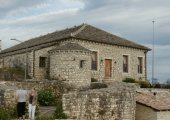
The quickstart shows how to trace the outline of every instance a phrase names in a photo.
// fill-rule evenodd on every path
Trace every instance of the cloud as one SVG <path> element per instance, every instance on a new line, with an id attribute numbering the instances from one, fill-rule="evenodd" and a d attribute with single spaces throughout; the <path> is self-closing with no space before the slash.
<path id="1" fill-rule="evenodd" d="M 31 38 L 61 29 L 68 27 L 85 23 L 91 24 L 97 27 L 109 32 L 133 41 L 147 46 L 151 48 L 152 40 L 152 27 L 152 23 L 153 17 L 155 20 L 155 41 L 156 51 L 155 55 L 156 57 L 155 64 L 159 67 L 155 67 L 156 77 L 160 79 L 165 79 L 169 78 L 169 73 L 170 69 L 167 67 L 170 66 L 168 52 L 164 53 L 170 50 L 170 15 L 168 11 L 170 11 L 170 6 L 169 8 L 170 0 L 151 0 L 147 1 L 143 0 L 56 0 L 0 0 L 0 37 L 3 41 L 3 49 L 18 43 L 8 40 L 11 38 L 16 38 L 24 41 Z M 149 61 L 148 68 L 149 75 L 151 75 L 151 62 L 152 52 L 149 52 L 148 57 Z"/>
<path id="2" fill-rule="evenodd" d="M 25 0 L 27 1 L 23 0 L 0 0 L 0 18 L 3 19 L 7 17 L 14 16 L 18 14 L 25 13 L 29 10 L 35 8 L 39 8 L 37 7 L 43 6 L 49 3 L 46 2 L 46 0 Z"/>
<path id="3" fill-rule="evenodd" d="M 147 1 L 141 0 L 118 0 L 120 1 L 114 0 L 106 0 L 108 1 L 100 0 L 92 0 L 94 1 L 88 0 L 82 0 L 80 1 L 84 2 L 84 9 L 87 10 L 95 10 L 99 9 L 108 8 L 110 9 L 111 8 L 116 10 L 117 7 L 117 10 L 124 9 L 124 10 L 128 8 L 129 9 L 140 9 L 147 10 L 145 9 L 149 10 L 157 8 L 166 8 L 164 7 L 168 8 L 169 6 L 170 1 L 168 0 L 160 1 L 162 0 L 152 0 L 145 2 Z"/>
<path id="4" fill-rule="evenodd" d="M 156 34 L 155 35 L 156 39 L 155 44 L 161 44 L 163 45 L 170 44 L 170 41 L 168 40 L 169 34 L 169 32 L 168 32 L 170 28 L 168 24 L 170 20 L 169 13 L 166 11 L 170 11 L 168 4 L 170 4 L 170 1 L 166 0 L 162 2 L 163 1 L 157 0 L 146 1 L 140 0 L 118 0 L 120 1 L 113 0 L 109 0 L 105 1 L 101 0 L 80 0 L 84 5 L 77 13 L 76 17 L 76 21 L 80 21 L 89 23 L 106 30 L 112 33 L 118 33 L 127 38 L 128 39 L 133 40 L 136 42 L 144 44 L 151 44 L 152 42 L 152 23 L 153 17 L 156 21 L 155 26 L 155 30 Z M 162 26 L 161 30 L 159 28 Z"/>

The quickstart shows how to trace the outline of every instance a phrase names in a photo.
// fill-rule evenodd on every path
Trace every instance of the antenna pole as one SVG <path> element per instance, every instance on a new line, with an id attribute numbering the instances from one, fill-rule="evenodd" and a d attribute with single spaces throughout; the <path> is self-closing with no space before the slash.
<path id="1" fill-rule="evenodd" d="M 154 20 L 152 21 L 153 25 L 153 35 L 152 48 L 152 86 L 154 83 L 154 56 L 155 58 L 154 53 L 154 51 L 155 47 L 154 49 L 155 39 L 154 41 L 155 37 L 154 39 L 155 35 L 154 27 L 155 21 Z"/>

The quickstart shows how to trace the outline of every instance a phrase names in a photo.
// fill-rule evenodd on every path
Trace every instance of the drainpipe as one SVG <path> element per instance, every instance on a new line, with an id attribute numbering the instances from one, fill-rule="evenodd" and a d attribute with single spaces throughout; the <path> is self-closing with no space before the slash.
<path id="1" fill-rule="evenodd" d="M 33 78 L 35 78 L 35 50 L 31 51 L 33 52 Z"/>

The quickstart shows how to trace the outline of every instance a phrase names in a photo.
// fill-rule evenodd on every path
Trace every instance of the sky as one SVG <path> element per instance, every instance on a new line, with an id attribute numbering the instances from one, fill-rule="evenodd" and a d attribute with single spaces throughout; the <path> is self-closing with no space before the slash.
<path id="1" fill-rule="evenodd" d="M 155 55 L 154 60 L 155 60 L 154 69 L 154 77 L 158 79 L 159 82 L 164 82 L 170 78 L 170 13 L 170 0 L 0 0 L 0 40 L 2 40 L 2 49 L 5 49 L 19 43 L 16 41 L 11 41 L 10 38 L 15 38 L 21 41 L 23 41 L 49 33 L 84 23 L 90 24 L 106 31 L 146 46 L 152 49 L 153 37 L 153 25 L 152 21 L 155 20 L 154 27 L 154 48 Z M 148 52 L 148 79 L 151 79 L 152 67 L 152 52 Z"/>

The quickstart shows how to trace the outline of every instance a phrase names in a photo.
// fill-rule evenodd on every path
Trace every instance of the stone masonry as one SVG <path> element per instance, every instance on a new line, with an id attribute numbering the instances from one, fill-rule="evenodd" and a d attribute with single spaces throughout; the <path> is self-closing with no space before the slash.
<path id="1" fill-rule="evenodd" d="M 136 79 L 139 80 L 145 80 L 146 78 L 146 65 L 145 63 L 146 55 L 145 51 L 133 48 L 122 47 L 120 46 L 116 46 L 104 44 L 91 42 L 78 40 L 76 39 L 71 39 L 69 40 L 60 42 L 60 46 L 61 45 L 68 43 L 73 42 L 77 43 L 91 51 L 96 51 L 98 55 L 97 62 L 98 69 L 96 70 L 91 70 L 91 78 L 95 78 L 99 80 L 100 81 L 105 80 L 105 65 L 104 60 L 109 58 L 112 62 L 112 66 L 111 77 L 109 80 L 121 80 L 127 77 L 131 77 Z M 45 48 L 38 50 L 28 52 L 28 61 L 29 75 L 33 78 L 39 79 L 43 79 L 46 78 L 48 69 L 48 64 L 50 64 L 49 68 L 50 67 L 52 67 L 56 65 L 54 64 L 49 63 L 49 55 L 48 51 L 53 49 L 56 47 L 54 46 L 50 46 L 52 47 Z M 3 62 L 4 60 L 4 67 L 13 66 L 12 64 L 16 61 L 22 61 L 17 63 L 21 63 L 23 67 L 25 60 L 24 54 L 16 54 L 18 55 L 13 55 L 5 57 L 4 56 Z M 122 68 L 123 59 L 123 55 L 128 55 L 129 57 L 129 72 L 127 73 L 123 73 Z M 143 70 L 142 74 L 138 74 L 137 69 L 138 57 L 142 57 L 143 59 Z M 40 56 L 47 57 L 47 67 L 43 68 L 39 67 L 39 57 L 42 57 Z M 81 59 L 82 55 L 81 57 L 77 52 L 78 59 Z M 64 57 L 59 59 L 63 59 L 63 63 L 66 56 L 62 56 Z M 75 61 L 78 62 L 75 64 L 79 65 L 79 61 Z M 72 61 L 70 61 L 70 64 L 72 64 Z M 56 62 L 58 61 L 54 62 L 52 63 L 58 63 Z M 69 64 L 69 61 L 66 62 Z M 77 75 L 77 79 L 79 79 L 78 77 Z M 89 64 L 90 63 L 86 64 L 89 65 Z M 76 71 L 71 71 L 74 72 Z"/>
<path id="2" fill-rule="evenodd" d="M 136 98 L 137 103 L 136 106 L 136 120 L 169 120 L 170 118 L 170 90 L 168 89 L 152 89 L 148 88 L 150 89 L 137 89 Z"/>
<path id="3" fill-rule="evenodd" d="M 98 55 L 98 66 L 96 71 L 94 70 L 91 71 L 91 78 L 95 78 L 101 81 L 105 79 L 105 67 L 104 60 L 107 59 L 111 59 L 112 61 L 112 70 L 111 72 L 112 76 L 109 80 L 121 80 L 126 77 L 130 77 L 134 78 L 138 80 L 140 79 L 145 80 L 146 78 L 146 71 L 145 67 L 143 67 L 143 73 L 141 74 L 137 73 L 137 58 L 142 56 L 143 60 L 143 66 L 145 66 L 146 66 L 145 61 L 146 57 L 146 53 L 142 50 L 140 50 L 132 48 L 122 47 L 110 45 L 96 43 L 92 42 L 82 41 L 74 39 L 69 39 L 71 40 L 64 41 L 59 44 L 67 44 L 65 43 L 73 42 L 77 43 L 86 48 L 92 51 L 96 51 Z M 39 56 L 43 56 L 48 58 L 49 55 L 48 51 L 53 49 L 56 47 L 52 46 L 54 47 L 50 47 L 34 51 L 30 51 L 28 55 L 29 60 L 28 61 L 29 75 L 33 78 L 42 79 L 46 78 L 47 74 L 48 66 L 45 68 L 40 68 L 39 65 Z M 18 54 L 16 55 L 8 56 L 4 58 L 4 66 L 9 67 L 7 66 L 13 66 L 8 64 L 18 63 L 16 62 L 17 60 L 19 65 L 19 62 L 23 66 L 25 59 L 24 54 Z M 52 64 L 51 62 L 49 67 L 54 67 L 56 63 L 66 63 L 64 59 L 68 57 L 69 59 L 69 53 L 60 56 L 60 58 L 54 59 L 52 60 L 53 57 L 51 57 Z M 123 55 L 128 55 L 129 57 L 129 72 L 127 73 L 123 73 L 122 71 Z M 78 60 L 82 59 L 83 55 L 80 55 L 78 52 L 77 55 L 73 52 L 74 55 L 78 56 L 74 62 L 77 66 L 79 65 L 79 61 Z M 68 71 L 66 76 L 63 78 L 67 78 L 69 73 L 70 74 L 75 73 L 77 72 L 75 71 L 71 71 L 71 73 Z M 73 64 L 73 61 L 67 61 L 67 65 L 68 64 Z M 82 79 L 80 75 L 80 77 L 75 75 L 77 80 Z M 87 67 L 91 64 L 87 63 Z M 92 62 L 89 59 L 88 62 Z M 62 61 L 58 61 L 57 60 L 64 60 Z M 47 58 L 47 62 L 50 62 L 48 60 Z M 54 60 L 56 60 L 56 61 L 55 63 Z M 53 74 L 52 72 L 51 75 Z"/>
<path id="4" fill-rule="evenodd" d="M 118 84 L 112 84 L 112 87 L 102 89 L 98 89 L 85 91 L 72 93 L 66 94 L 63 95 L 63 107 L 64 111 L 69 118 L 74 118 L 78 120 L 135 120 L 135 99 L 134 94 L 135 96 L 135 91 L 134 87 L 126 85 L 123 85 L 119 84 L 119 86 L 115 86 Z"/>
<path id="5" fill-rule="evenodd" d="M 20 82 L 10 81 L 0 82 L 0 106 L 6 106 L 6 107 L 10 106 L 14 106 L 16 103 L 16 99 L 15 101 L 16 96 L 15 95 L 17 94 L 15 94 L 18 87 L 18 85 L 22 85 L 24 87 L 22 88 L 28 91 L 31 90 L 32 87 L 35 87 L 37 91 L 49 89 L 52 90 L 53 93 L 56 97 L 56 99 L 62 97 L 63 93 L 67 93 L 70 88 L 68 85 L 60 81 L 50 81 L 42 80 L 44 81 L 40 80 L 42 81 L 30 80 L 32 81 Z"/>
<path id="6" fill-rule="evenodd" d="M 63 51 L 60 50 L 56 51 L 52 51 L 54 52 L 50 54 L 50 77 L 54 79 L 56 79 L 61 78 L 61 79 L 66 81 L 67 83 L 75 85 L 76 83 L 76 86 L 90 86 L 91 80 L 91 65 L 90 63 L 91 59 L 91 55 L 89 52 L 77 50 L 72 51 L 68 50 L 69 51 Z M 83 61 L 83 64 L 81 68 L 80 66 L 80 62 Z"/>
<path id="7" fill-rule="evenodd" d="M 69 42 L 73 42 L 77 43 L 86 48 L 92 51 L 96 51 L 98 55 L 98 66 L 96 71 L 94 70 L 90 71 L 92 72 L 92 78 L 95 78 L 101 81 L 105 79 L 105 67 L 104 60 L 107 59 L 111 59 L 112 61 L 112 68 L 111 75 L 112 73 L 110 80 L 116 80 L 120 81 L 125 78 L 127 77 L 131 77 L 137 80 L 145 80 L 146 78 L 146 63 L 145 65 L 146 54 L 144 50 L 140 50 L 138 49 L 125 47 L 109 45 L 92 42 L 85 41 L 74 39 L 71 40 L 69 40 L 62 43 L 60 44 L 64 44 Z M 129 57 L 129 72 L 127 73 L 123 73 L 122 67 L 123 61 L 123 55 L 128 55 Z M 138 57 L 142 57 L 143 59 L 143 70 L 142 74 L 139 74 L 137 71 Z"/>

